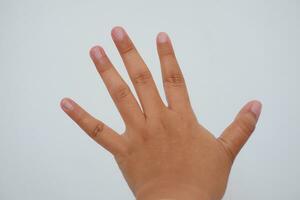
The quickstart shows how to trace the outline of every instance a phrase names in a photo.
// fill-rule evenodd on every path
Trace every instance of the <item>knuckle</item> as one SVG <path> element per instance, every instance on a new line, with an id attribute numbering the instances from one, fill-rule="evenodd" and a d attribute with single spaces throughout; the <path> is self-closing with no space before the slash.
<path id="1" fill-rule="evenodd" d="M 98 122 L 92 131 L 90 135 L 92 138 L 96 138 L 98 136 L 102 133 L 104 128 L 104 124 L 102 122 Z"/>
<path id="2" fill-rule="evenodd" d="M 146 71 L 142 72 L 138 74 L 132 78 L 134 84 L 138 85 L 142 84 L 146 84 L 150 80 L 152 79 L 151 73 L 149 71 Z"/>
<path id="3" fill-rule="evenodd" d="M 130 93 L 130 89 L 126 86 L 121 86 L 123 87 L 120 87 L 117 89 L 116 90 L 114 93 L 114 97 L 116 100 L 118 102 L 122 100 L 127 97 Z"/>
<path id="4" fill-rule="evenodd" d="M 163 46 L 165 47 L 161 47 L 160 50 L 160 55 L 165 57 L 172 56 L 173 58 L 174 54 L 174 51 L 168 46 Z"/>
<path id="5" fill-rule="evenodd" d="M 100 67 L 97 67 L 98 72 L 102 75 L 111 70 L 112 68 L 108 62 L 104 62 L 106 63 L 102 63 Z"/>
<path id="6" fill-rule="evenodd" d="M 237 121 L 236 126 L 240 133 L 248 135 L 249 134 L 253 132 L 255 128 L 255 126 L 249 118 L 245 117 L 241 117 L 237 119 Z"/>
<path id="7" fill-rule="evenodd" d="M 131 44 L 125 44 L 125 46 L 124 44 L 120 50 L 122 55 L 123 53 L 123 55 L 126 54 L 127 54 L 131 52 L 135 51 L 135 47 Z"/>
<path id="8" fill-rule="evenodd" d="M 176 87 L 183 86 L 184 84 L 184 79 L 182 74 L 180 73 L 175 73 L 171 74 L 169 76 L 165 77 L 164 81 L 164 85 L 167 86 L 171 86 Z"/>
<path id="9" fill-rule="evenodd" d="M 89 121 L 87 117 L 86 116 L 82 116 L 82 115 L 83 114 L 79 115 L 77 122 L 79 124 L 83 126 L 87 124 L 88 124 Z"/>

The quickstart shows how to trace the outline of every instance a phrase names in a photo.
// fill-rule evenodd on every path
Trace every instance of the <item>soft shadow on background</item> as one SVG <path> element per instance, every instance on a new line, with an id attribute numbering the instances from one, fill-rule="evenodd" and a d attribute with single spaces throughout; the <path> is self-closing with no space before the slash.
<path id="1" fill-rule="evenodd" d="M 161 31 L 169 33 L 188 86 L 193 107 L 201 123 L 217 136 L 221 133 L 242 106 L 249 100 L 258 99 L 263 103 L 262 114 L 254 134 L 234 163 L 224 200 L 279 200 L 283 199 L 294 200 L 300 199 L 299 184 L 300 173 L 299 120 L 300 113 L 299 76 L 300 58 L 300 5 L 299 1 L 259 0 L 237 1 L 158 1 L 73 1 L 61 0 L 47 1 L 29 0 L 25 1 L 1 0 L 0 5 L 0 101 L 1 105 L 0 124 L 0 200 L 76 199 L 134 199 L 112 156 L 93 141 L 60 110 L 59 103 L 60 99 L 66 96 L 73 98 L 91 113 L 121 133 L 124 129 L 124 125 L 113 103 L 88 55 L 89 48 L 96 43 L 102 45 L 124 78 L 129 82 L 128 76 L 110 36 L 112 26 L 121 25 L 128 31 L 152 72 L 161 93 L 163 95 L 159 64 L 155 43 L 156 34 Z"/>

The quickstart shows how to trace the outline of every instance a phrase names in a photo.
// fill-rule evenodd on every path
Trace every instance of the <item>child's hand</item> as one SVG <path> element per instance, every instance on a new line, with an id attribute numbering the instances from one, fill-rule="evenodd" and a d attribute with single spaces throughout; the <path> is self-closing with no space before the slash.
<path id="1" fill-rule="evenodd" d="M 186 85 L 183 76 L 176 59 L 169 37 L 164 33 L 160 33 L 157 38 L 157 48 L 160 60 L 164 88 L 167 99 L 168 106 L 164 105 L 149 70 L 126 33 L 121 27 L 115 27 L 112 31 L 112 36 L 125 65 L 138 96 L 141 108 L 127 85 L 118 73 L 100 46 L 93 47 L 90 52 L 91 57 L 126 125 L 126 131 L 120 135 L 102 122 L 93 117 L 85 111 L 77 104 L 71 100 L 66 98 L 61 101 L 62 108 L 89 136 L 113 154 L 127 182 L 137 199 L 143 200 L 164 199 L 201 200 L 212 200 L 221 199 L 224 193 L 232 164 L 236 156 L 254 130 L 261 111 L 261 103 L 257 101 L 251 101 L 244 106 L 231 124 L 227 127 L 219 138 L 215 138 L 209 131 L 199 124 L 190 104 Z"/>

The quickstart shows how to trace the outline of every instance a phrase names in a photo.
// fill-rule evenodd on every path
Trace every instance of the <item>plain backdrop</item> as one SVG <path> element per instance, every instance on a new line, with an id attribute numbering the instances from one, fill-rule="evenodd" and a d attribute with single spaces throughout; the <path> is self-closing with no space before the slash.
<path id="1" fill-rule="evenodd" d="M 108 152 L 89 138 L 59 107 L 60 100 L 64 97 L 71 97 L 96 117 L 102 120 L 121 134 L 124 129 L 124 124 L 89 57 L 89 48 L 96 44 L 102 45 L 119 71 L 133 89 L 124 66 L 110 36 L 111 29 L 118 24 L 126 29 L 152 72 L 161 94 L 165 101 L 161 80 L 159 61 L 157 55 L 155 39 L 158 32 L 165 30 L 170 36 L 187 83 L 192 104 L 200 122 L 216 136 L 220 134 L 244 104 L 253 99 L 259 99 L 263 104 L 263 110 L 255 132 L 237 158 L 232 170 L 224 200 L 279 200 L 283 199 L 294 200 L 300 199 L 299 183 L 300 175 L 299 87 L 300 63 L 300 2 L 295 0 L 274 0 L 222 1 L 218 0 L 202 1 L 162 1 L 158 0 L 144 1 L 88 0 L 82 1 L 60 0 L 43 1 L 33 0 L 0 0 L 0 7 L 0 154 L 0 199 L 4 200 L 103 199 L 134 199 L 113 158 Z"/>

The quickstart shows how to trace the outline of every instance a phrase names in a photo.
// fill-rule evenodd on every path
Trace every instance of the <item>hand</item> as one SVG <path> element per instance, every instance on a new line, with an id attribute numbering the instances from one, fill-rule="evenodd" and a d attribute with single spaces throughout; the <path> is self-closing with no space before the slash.
<path id="1" fill-rule="evenodd" d="M 149 70 L 126 32 L 120 27 L 115 27 L 112 31 L 112 37 L 125 65 L 138 97 L 141 107 L 125 82 L 121 77 L 105 53 L 102 47 L 96 46 L 90 50 L 90 55 L 124 121 L 126 128 L 123 134 L 119 134 L 99 120 L 89 114 L 71 99 L 65 97 L 61 102 L 61 107 L 88 135 L 107 150 L 112 153 L 128 184 L 137 199 L 142 200 L 164 199 L 213 200 L 221 199 L 225 191 L 231 167 L 236 156 L 254 130 L 261 111 L 261 103 L 255 100 L 246 104 L 237 115 L 233 121 L 224 131 L 220 137 L 216 138 L 198 122 L 190 103 L 186 85 L 181 71 L 177 62 L 171 42 L 166 33 L 159 33 L 157 40 L 157 48 L 160 61 L 164 88 L 167 100 L 169 106 L 164 105 Z"/>

